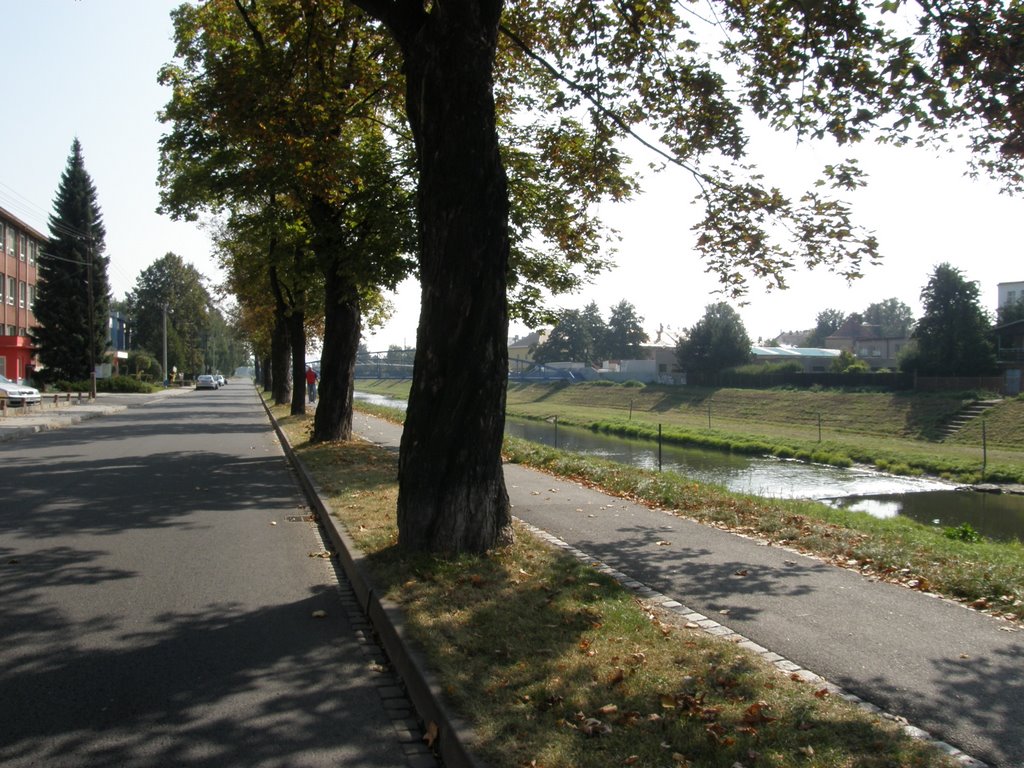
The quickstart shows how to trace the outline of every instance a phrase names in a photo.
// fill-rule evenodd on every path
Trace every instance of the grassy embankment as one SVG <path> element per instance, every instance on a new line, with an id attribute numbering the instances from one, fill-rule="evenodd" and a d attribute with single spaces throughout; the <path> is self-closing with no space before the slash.
<path id="1" fill-rule="evenodd" d="M 661 424 L 665 442 L 746 453 L 767 454 L 841 466 L 865 464 L 898 474 L 928 474 L 965 483 L 981 482 L 1024 483 L 1024 398 L 1010 399 L 991 409 L 984 417 L 987 459 L 983 478 L 982 419 L 976 419 L 952 439 L 940 442 L 944 426 L 968 401 L 957 395 L 898 393 L 854 393 L 830 391 L 711 389 L 648 386 L 636 387 L 590 383 L 565 386 L 554 384 L 510 384 L 506 411 L 512 416 L 544 420 L 557 416 L 559 423 L 584 427 L 616 435 L 654 439 Z M 408 395 L 408 381 L 359 382 L 360 389 L 401 397 Z"/>
<path id="2" fill-rule="evenodd" d="M 479 738 L 477 754 L 495 768 L 601 768 L 624 765 L 723 768 L 819 768 L 946 767 L 954 764 L 929 746 L 909 738 L 895 724 L 853 706 L 822 687 L 789 678 L 737 646 L 653 614 L 614 581 L 519 530 L 516 544 L 484 558 L 466 557 L 451 560 L 403 555 L 396 547 L 396 457 L 393 452 L 358 443 L 308 444 L 309 418 L 287 416 L 287 408 L 274 409 L 297 452 L 316 477 L 335 515 L 367 557 L 377 589 L 402 606 L 410 634 L 423 648 L 451 703 L 471 722 Z"/>

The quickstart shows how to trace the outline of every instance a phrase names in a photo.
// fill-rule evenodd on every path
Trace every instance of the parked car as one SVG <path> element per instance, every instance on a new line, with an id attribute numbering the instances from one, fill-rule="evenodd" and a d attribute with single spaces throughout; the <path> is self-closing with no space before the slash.
<path id="1" fill-rule="evenodd" d="M 225 386 L 227 382 L 224 376 L 220 374 L 215 374 L 214 377 L 217 382 L 218 387 Z"/>
<path id="2" fill-rule="evenodd" d="M 205 374 L 197 376 L 195 388 L 197 389 L 218 389 L 219 385 L 216 379 L 213 375 Z"/>
<path id="3" fill-rule="evenodd" d="M 41 396 L 39 390 L 29 386 L 19 384 L 0 375 L 0 398 L 6 398 L 6 402 L 11 405 L 39 404 L 41 401 Z"/>

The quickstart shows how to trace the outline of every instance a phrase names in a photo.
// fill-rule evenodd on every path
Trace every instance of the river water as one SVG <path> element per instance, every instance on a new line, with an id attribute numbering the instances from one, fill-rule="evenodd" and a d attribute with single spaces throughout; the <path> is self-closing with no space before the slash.
<path id="1" fill-rule="evenodd" d="M 716 484 L 734 492 L 774 498 L 818 500 L 836 507 L 863 512 L 883 518 L 901 515 L 927 525 L 950 527 L 967 523 L 985 536 L 999 540 L 1024 539 L 1024 496 L 959 490 L 952 484 L 934 479 L 897 476 L 858 467 L 846 469 L 769 457 L 750 456 L 686 447 L 663 445 L 660 452 L 660 469 L 674 472 L 701 482 Z M 651 470 L 659 469 L 659 449 L 656 442 L 616 437 L 554 423 L 508 418 L 505 433 L 530 441 Z M 366 393 L 356 393 L 357 398 L 383 405 L 405 408 L 405 402 Z"/>

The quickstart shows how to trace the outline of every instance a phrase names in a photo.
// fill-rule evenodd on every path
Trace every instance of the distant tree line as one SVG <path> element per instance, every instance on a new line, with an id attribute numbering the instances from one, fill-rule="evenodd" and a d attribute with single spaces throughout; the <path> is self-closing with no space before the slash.
<path id="1" fill-rule="evenodd" d="M 818 312 L 815 326 L 800 346 L 818 348 L 826 346 L 826 339 L 847 326 L 853 334 L 865 326 L 874 326 L 882 338 L 907 338 L 910 342 L 899 357 L 899 369 L 928 376 L 966 376 L 989 375 L 997 370 L 992 332 L 993 321 L 980 305 L 980 289 L 958 269 L 945 262 L 934 269 L 921 293 L 924 313 L 916 322 L 910 307 L 895 297 L 871 304 L 862 312 L 847 314 L 834 308 Z M 634 306 L 623 300 L 613 308 L 607 323 L 593 301 L 581 310 L 564 310 L 546 340 L 535 347 L 535 362 L 576 361 L 596 366 L 605 360 L 644 358 L 641 346 L 648 340 Z M 703 317 L 681 334 L 675 352 L 682 371 L 711 374 L 751 362 L 751 340 L 740 316 L 726 301 L 706 305 Z M 870 366 L 845 349 L 831 364 L 832 373 L 862 373 L 870 370 Z M 1024 298 L 998 310 L 999 325 L 1024 318 Z"/>

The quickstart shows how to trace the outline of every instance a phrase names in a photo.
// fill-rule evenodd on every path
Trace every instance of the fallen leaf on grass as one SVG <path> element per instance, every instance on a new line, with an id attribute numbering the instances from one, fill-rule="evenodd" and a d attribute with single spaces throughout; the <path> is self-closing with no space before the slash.
<path id="1" fill-rule="evenodd" d="M 777 719 L 769 716 L 767 712 L 770 708 L 767 702 L 759 701 L 747 708 L 744 713 L 743 722 L 748 725 L 755 725 L 773 722 Z"/>
<path id="2" fill-rule="evenodd" d="M 423 735 L 422 740 L 427 744 L 428 748 L 433 748 L 434 744 L 437 740 L 439 735 L 439 729 L 436 722 L 431 721 L 428 724 Z"/>
<path id="3" fill-rule="evenodd" d="M 595 737 L 611 733 L 612 730 L 611 726 L 595 718 L 586 718 L 579 729 L 583 733 L 588 736 Z"/>

